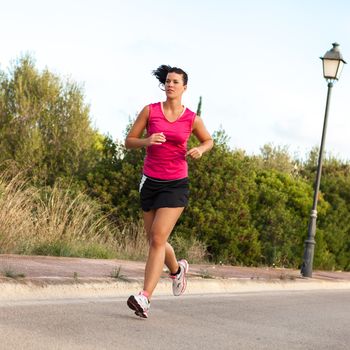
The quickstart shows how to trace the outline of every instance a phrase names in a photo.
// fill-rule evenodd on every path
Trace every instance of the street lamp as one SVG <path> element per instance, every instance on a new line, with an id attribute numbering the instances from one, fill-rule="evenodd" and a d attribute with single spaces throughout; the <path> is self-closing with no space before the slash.
<path id="1" fill-rule="evenodd" d="M 314 190 L 313 205 L 312 207 L 308 229 L 308 236 L 305 242 L 305 247 L 302 267 L 301 268 L 301 275 L 304 277 L 312 277 L 312 272 L 314 252 L 316 228 L 317 208 L 318 193 L 319 191 L 322 167 L 322 163 L 323 151 L 326 133 L 328 113 L 331 90 L 335 81 L 339 79 L 343 67 L 346 63 L 343 58 L 339 50 L 339 43 L 332 43 L 333 47 L 331 50 L 327 51 L 323 58 L 321 57 L 323 65 L 323 73 L 324 77 L 328 83 L 328 88 L 325 112 L 321 143 L 319 153 L 316 180 Z"/>

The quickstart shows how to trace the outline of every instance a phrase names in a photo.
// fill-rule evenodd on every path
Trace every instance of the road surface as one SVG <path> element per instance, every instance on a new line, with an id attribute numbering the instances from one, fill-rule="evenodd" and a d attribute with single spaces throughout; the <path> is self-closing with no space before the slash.
<path id="1" fill-rule="evenodd" d="M 0 349 L 5 350 L 38 350 L 65 349 L 69 350 L 112 349 L 123 350 L 158 349 L 175 350 L 189 349 L 193 350 L 250 349 L 288 350 L 297 349 L 330 349 L 334 350 L 350 348 L 350 290 L 336 291 L 295 291 L 200 295 L 185 295 L 181 297 L 155 297 L 151 304 L 150 318 L 146 320 L 136 317 L 126 306 L 126 298 L 75 299 L 70 300 L 26 301 L 0 302 Z"/>

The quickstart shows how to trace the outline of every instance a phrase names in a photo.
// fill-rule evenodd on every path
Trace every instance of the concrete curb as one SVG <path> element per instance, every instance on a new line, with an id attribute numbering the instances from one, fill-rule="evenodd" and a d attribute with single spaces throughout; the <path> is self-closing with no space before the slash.
<path id="1" fill-rule="evenodd" d="M 60 279 L 56 281 L 52 280 L 48 281 L 44 279 L 37 279 L 17 281 L 3 281 L 0 285 L 0 301 L 46 300 L 55 299 L 88 298 L 111 297 L 118 297 L 127 296 L 137 292 L 142 289 L 142 280 L 123 281 L 107 279 L 98 279 L 80 279 L 76 281 Z M 350 281 L 326 281 L 302 279 L 291 281 L 270 280 L 232 279 L 201 279 L 189 279 L 186 294 L 238 293 L 255 292 L 282 291 L 332 290 L 350 290 Z M 154 295 L 172 295 L 171 288 L 171 281 L 163 279 L 159 282 Z"/>

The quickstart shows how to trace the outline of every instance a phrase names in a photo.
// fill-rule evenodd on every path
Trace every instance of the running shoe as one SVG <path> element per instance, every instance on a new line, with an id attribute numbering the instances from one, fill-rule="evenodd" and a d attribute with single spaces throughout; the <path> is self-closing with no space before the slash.
<path id="1" fill-rule="evenodd" d="M 176 275 L 170 275 L 170 278 L 174 279 L 173 280 L 173 286 L 172 284 L 173 292 L 174 296 L 179 296 L 184 293 L 187 285 L 186 277 L 186 273 L 187 273 L 189 269 L 189 265 L 187 261 L 183 259 L 179 261 L 178 262 L 180 268 L 180 272 Z"/>
<path id="2" fill-rule="evenodd" d="M 150 308 L 150 303 L 146 296 L 145 296 L 141 293 L 137 294 L 139 295 L 132 295 L 128 298 L 127 303 L 130 309 L 134 310 L 136 315 L 143 318 L 148 318 L 148 312 Z"/>

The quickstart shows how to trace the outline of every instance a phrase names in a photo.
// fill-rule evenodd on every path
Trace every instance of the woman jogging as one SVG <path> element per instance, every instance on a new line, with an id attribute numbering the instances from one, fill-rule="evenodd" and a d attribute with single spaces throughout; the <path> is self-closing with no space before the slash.
<path id="1" fill-rule="evenodd" d="M 180 68 L 162 65 L 152 73 L 165 89 L 166 101 L 152 104 L 145 106 L 138 116 L 127 137 L 125 143 L 126 148 L 131 149 L 146 147 L 146 156 L 144 161 L 143 174 L 139 189 L 145 229 L 149 243 L 149 251 L 145 269 L 144 286 L 140 293 L 129 297 L 127 304 L 140 317 L 147 318 L 152 294 L 160 278 L 165 263 L 170 272 L 170 276 L 173 280 L 173 294 L 179 297 L 186 289 L 186 276 L 189 266 L 186 260 L 177 261 L 173 248 L 167 241 L 176 223 L 188 202 L 189 189 L 187 157 L 195 159 L 201 158 L 202 154 L 212 148 L 213 142 L 200 117 L 182 105 L 182 95 L 187 90 L 188 75 Z M 201 144 L 187 151 L 187 142 L 192 132 Z M 142 138 L 145 128 L 147 132 L 146 138 Z"/>

